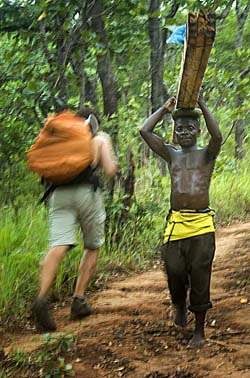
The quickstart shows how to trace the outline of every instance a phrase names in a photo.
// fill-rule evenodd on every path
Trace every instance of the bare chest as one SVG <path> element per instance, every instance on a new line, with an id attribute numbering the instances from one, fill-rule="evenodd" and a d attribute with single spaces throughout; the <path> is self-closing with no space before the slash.
<path id="1" fill-rule="evenodd" d="M 169 167 L 171 179 L 172 189 L 173 190 L 178 193 L 187 193 L 206 192 L 209 188 L 212 173 L 214 165 L 214 162 L 208 160 L 206 154 L 202 151 L 197 151 L 185 154 L 177 154 L 172 161 L 170 167 Z"/>

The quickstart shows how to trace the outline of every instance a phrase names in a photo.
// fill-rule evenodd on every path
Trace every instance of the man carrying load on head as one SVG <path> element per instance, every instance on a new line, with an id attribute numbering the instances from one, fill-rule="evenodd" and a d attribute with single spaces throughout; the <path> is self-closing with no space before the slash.
<path id="1" fill-rule="evenodd" d="M 222 140 L 221 132 L 213 115 L 209 110 L 201 94 L 198 99 L 199 109 L 174 109 L 176 101 L 172 96 L 165 104 L 147 119 L 140 131 L 141 135 L 151 149 L 167 161 L 171 180 L 170 210 L 167 219 L 162 250 L 162 255 L 167 276 L 169 289 L 175 310 L 175 325 L 186 326 L 186 299 L 188 286 L 190 285 L 190 304 L 189 308 L 195 315 L 195 330 L 189 345 L 200 345 L 204 343 L 204 327 L 206 312 L 212 305 L 210 301 L 210 283 L 212 263 L 215 250 L 215 238 L 213 220 L 214 213 L 209 207 L 209 190 L 211 178 L 216 158 L 220 151 Z M 156 125 L 166 113 L 171 113 L 174 120 L 174 135 L 180 146 L 180 150 L 168 144 L 153 132 Z M 207 129 L 210 135 L 210 140 L 207 146 L 203 148 L 198 148 L 196 142 L 200 132 L 200 126 L 199 119 L 201 111 L 205 119 Z"/>

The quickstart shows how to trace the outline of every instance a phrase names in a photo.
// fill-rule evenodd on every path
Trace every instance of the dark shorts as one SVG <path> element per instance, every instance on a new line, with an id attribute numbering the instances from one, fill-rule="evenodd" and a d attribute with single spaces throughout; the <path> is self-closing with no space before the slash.
<path id="1" fill-rule="evenodd" d="M 208 309 L 212 307 L 210 300 L 210 285 L 212 265 L 215 251 L 215 235 L 213 232 L 188 238 L 170 242 L 167 243 L 162 246 L 162 256 L 164 263 L 165 270 L 167 274 L 168 284 L 173 304 L 177 305 L 182 304 L 186 301 L 187 289 L 190 288 L 190 304 L 189 309 L 193 312 L 200 312 Z"/>

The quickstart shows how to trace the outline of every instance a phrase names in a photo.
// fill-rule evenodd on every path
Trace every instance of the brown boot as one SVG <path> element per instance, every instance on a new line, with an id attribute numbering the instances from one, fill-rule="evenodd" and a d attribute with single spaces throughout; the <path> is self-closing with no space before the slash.
<path id="1" fill-rule="evenodd" d="M 31 309 L 31 314 L 37 329 L 40 332 L 46 332 L 55 331 L 57 327 L 55 322 L 52 316 L 49 311 L 49 308 L 48 303 L 46 299 L 41 297 L 37 297 L 32 304 Z"/>
<path id="2" fill-rule="evenodd" d="M 89 316 L 92 312 L 91 306 L 88 303 L 85 297 L 84 296 L 82 297 L 73 297 L 73 301 L 71 307 L 71 319 L 76 320 L 76 319 L 80 319 L 84 317 Z"/>

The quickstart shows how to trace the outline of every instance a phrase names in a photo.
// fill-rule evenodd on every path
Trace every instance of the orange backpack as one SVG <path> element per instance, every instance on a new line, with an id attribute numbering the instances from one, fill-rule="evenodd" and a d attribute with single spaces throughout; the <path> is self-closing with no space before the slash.
<path id="1" fill-rule="evenodd" d="M 85 169 L 90 166 L 93 160 L 93 153 L 92 134 L 89 126 L 84 119 L 77 116 L 73 112 L 65 111 L 61 113 L 54 115 L 48 117 L 36 140 L 27 153 L 27 160 L 29 169 L 53 184 L 58 185 L 64 184 L 73 180 Z"/>

